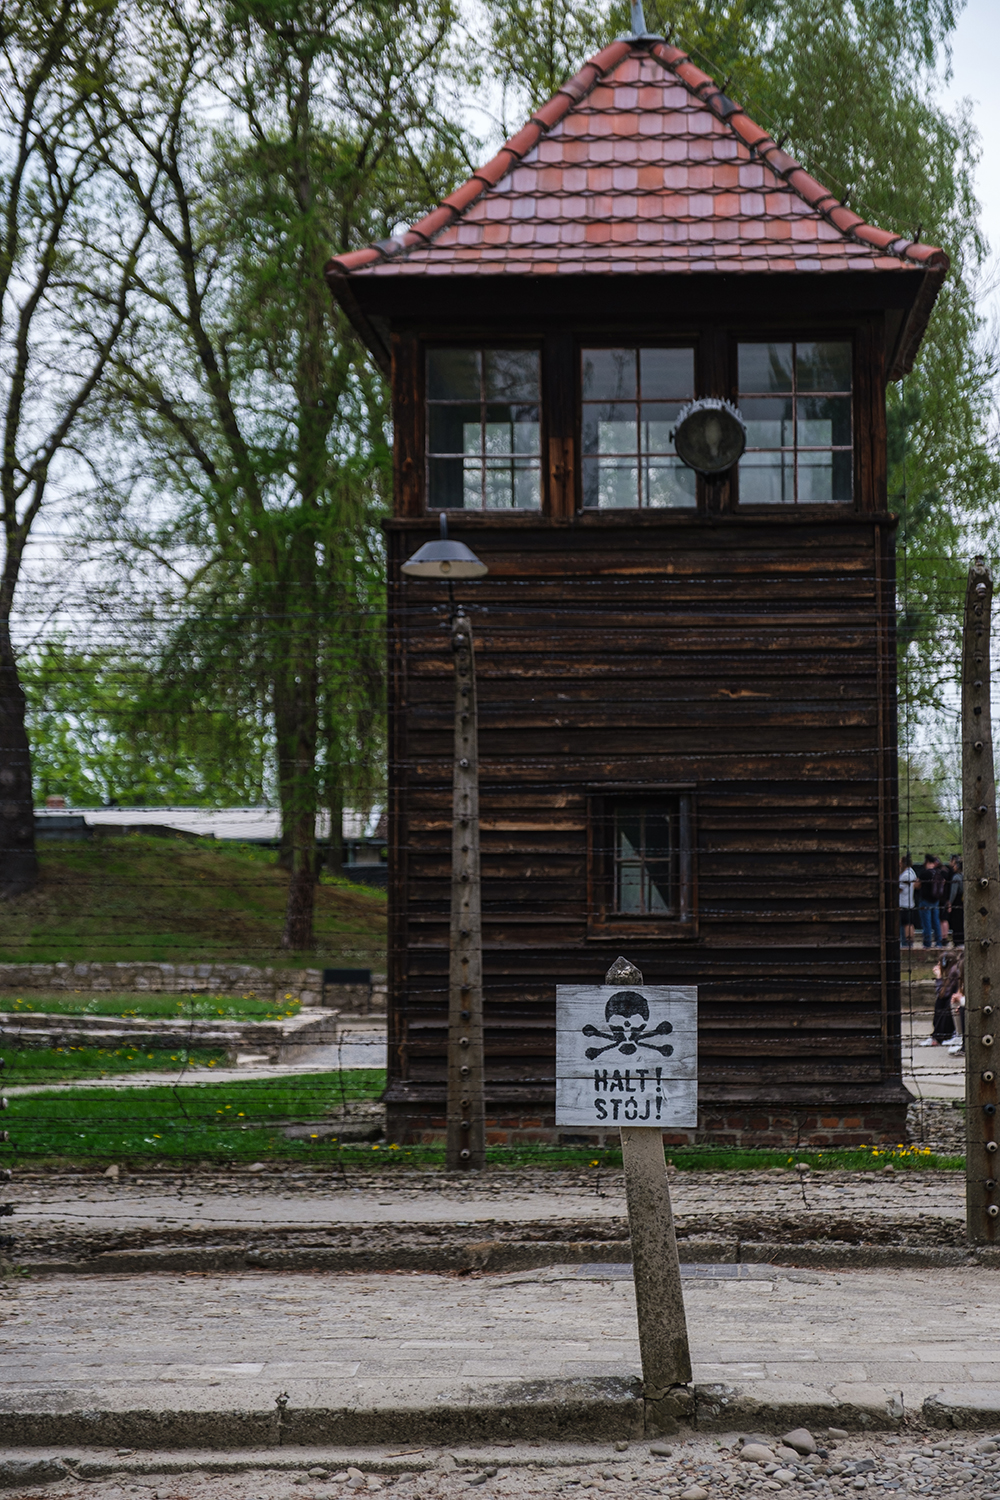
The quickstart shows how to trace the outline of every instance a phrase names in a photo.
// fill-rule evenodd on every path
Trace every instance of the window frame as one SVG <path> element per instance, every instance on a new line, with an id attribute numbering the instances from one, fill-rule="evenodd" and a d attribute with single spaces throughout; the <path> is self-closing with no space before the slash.
<path id="1" fill-rule="evenodd" d="M 848 343 L 851 347 L 851 387 L 849 392 L 836 393 L 849 397 L 851 418 L 851 460 L 852 496 L 849 501 L 794 501 L 782 504 L 743 500 L 740 493 L 742 473 L 740 460 L 733 468 L 731 482 L 731 505 L 733 513 L 743 513 L 755 516 L 779 516 L 803 515 L 812 518 L 858 513 L 862 508 L 858 398 L 859 386 L 859 329 L 855 323 L 838 328 L 808 326 L 787 328 L 766 327 L 762 332 L 752 326 L 729 329 L 731 385 L 730 399 L 739 407 L 742 395 L 739 383 L 739 345 L 744 344 L 831 342 Z M 797 456 L 798 445 L 792 450 Z"/>
<path id="2" fill-rule="evenodd" d="M 548 444 L 547 416 L 545 395 L 546 355 L 544 338 L 540 335 L 533 337 L 435 337 L 421 339 L 419 347 L 419 394 L 420 418 L 418 422 L 421 484 L 424 515 L 438 515 L 443 509 L 449 516 L 486 517 L 498 520 L 503 517 L 534 518 L 549 517 L 549 491 L 546 455 Z M 530 508 L 516 506 L 493 508 L 482 505 L 475 507 L 443 507 L 432 503 L 430 469 L 432 454 L 430 447 L 430 426 L 432 406 L 438 404 L 429 397 L 428 360 L 431 351 L 443 349 L 483 351 L 495 349 L 537 353 L 539 364 L 539 392 L 538 399 L 539 421 L 539 506 Z"/>
<path id="3" fill-rule="evenodd" d="M 643 937 L 696 939 L 699 935 L 697 850 L 697 789 L 693 783 L 664 783 L 641 786 L 614 785 L 589 788 L 587 795 L 587 939 L 606 939 L 610 937 Z M 645 804 L 676 797 L 678 804 L 679 845 L 678 856 L 679 916 L 619 914 L 612 909 L 615 862 L 612 846 L 614 809 L 624 803 Z"/>
<path id="4" fill-rule="evenodd" d="M 693 356 L 694 390 L 690 400 L 709 393 L 702 390 L 701 363 L 702 359 L 701 338 L 697 333 L 689 333 L 685 335 L 635 338 L 629 335 L 614 337 L 605 334 L 591 337 L 577 332 L 575 340 L 575 409 L 574 442 L 576 460 L 575 489 L 575 512 L 577 516 L 645 515 L 692 517 L 703 509 L 704 476 L 695 473 L 695 494 L 691 504 L 683 506 L 644 506 L 637 504 L 631 507 L 587 507 L 584 503 L 584 434 L 583 358 L 585 350 L 616 349 L 690 349 Z"/>

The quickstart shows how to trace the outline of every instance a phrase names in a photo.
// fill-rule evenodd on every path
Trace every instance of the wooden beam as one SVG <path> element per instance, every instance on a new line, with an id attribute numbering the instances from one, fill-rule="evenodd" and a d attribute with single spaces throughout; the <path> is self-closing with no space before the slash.
<path id="1" fill-rule="evenodd" d="M 998 831 L 991 723 L 990 662 L 990 631 L 993 582 L 985 560 L 977 557 L 969 571 L 964 627 L 962 690 L 963 847 L 965 931 L 966 1168 L 967 1241 L 972 1245 L 995 1244 L 1000 1237 L 1000 1193 L 997 1182 L 1000 1166 L 996 1127 L 998 1054 L 996 980 L 1000 963 L 1000 881 L 998 877 Z"/>

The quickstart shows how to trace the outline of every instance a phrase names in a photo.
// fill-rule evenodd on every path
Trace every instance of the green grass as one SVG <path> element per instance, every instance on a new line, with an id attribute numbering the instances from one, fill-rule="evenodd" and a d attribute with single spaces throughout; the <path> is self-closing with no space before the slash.
<path id="1" fill-rule="evenodd" d="M 384 892 L 325 878 L 316 891 L 316 949 L 299 954 L 279 948 L 287 894 L 287 875 L 277 867 L 274 851 L 245 845 L 127 835 L 40 846 L 41 881 L 34 890 L 4 904 L 0 934 L 0 962 L 106 961 L 233 962 L 289 967 L 337 965 L 383 968 L 385 959 L 386 898 Z"/>
<path id="2" fill-rule="evenodd" d="M 311 1158 L 321 1143 L 291 1141 L 281 1135 L 281 1126 L 311 1119 L 319 1121 L 349 1099 L 377 1099 L 386 1084 L 383 1070 L 354 1070 L 343 1072 L 214 1083 L 178 1088 L 157 1085 L 138 1088 L 68 1090 L 12 1097 L 4 1120 L 15 1155 L 22 1158 L 207 1159 L 252 1160 L 260 1157 Z M 321 1155 L 336 1154 L 337 1146 L 323 1142 Z"/>
<path id="3" fill-rule="evenodd" d="M 347 1072 L 210 1083 L 176 1089 L 168 1085 L 63 1091 L 13 1097 L 4 1123 L 10 1129 L 12 1150 L 21 1158 L 65 1161 L 101 1159 L 129 1162 L 291 1160 L 325 1168 L 337 1163 L 387 1170 L 444 1168 L 444 1146 L 407 1146 L 393 1142 L 347 1143 L 336 1140 L 288 1140 L 280 1127 L 310 1121 L 321 1122 L 347 1099 L 378 1099 L 386 1082 L 382 1070 L 354 1070 Z M 890 1163 L 898 1170 L 960 1170 L 964 1164 L 961 1157 L 941 1157 L 917 1147 L 837 1149 L 820 1151 L 737 1150 L 711 1146 L 667 1150 L 678 1170 L 747 1171 L 778 1167 L 792 1172 L 800 1161 L 817 1170 L 879 1171 Z M 525 1145 L 489 1147 L 488 1166 L 498 1170 L 531 1167 L 599 1170 L 621 1168 L 621 1148 Z"/>
<path id="4" fill-rule="evenodd" d="M 78 1079 L 111 1077 L 136 1072 L 148 1072 L 168 1069 L 178 1073 L 182 1067 L 205 1068 L 224 1065 L 227 1056 L 224 1050 L 202 1048 L 138 1049 L 128 1046 L 115 1049 L 82 1046 L 45 1049 L 24 1048 L 13 1050 L 9 1044 L 3 1044 L 2 1052 L 5 1065 L 2 1075 L 3 1086 L 67 1082 Z"/>
<path id="5" fill-rule="evenodd" d="M 257 998 L 252 994 L 234 997 L 199 994 L 93 994 L 81 991 L 74 994 L 34 992 L 12 998 L 0 997 L 0 1011 L 7 1014 L 88 1015 L 128 1019 L 153 1018 L 213 1020 L 220 1018 L 246 1020 L 277 1020 L 297 1015 L 301 1007 L 297 998 L 277 1003 Z"/>

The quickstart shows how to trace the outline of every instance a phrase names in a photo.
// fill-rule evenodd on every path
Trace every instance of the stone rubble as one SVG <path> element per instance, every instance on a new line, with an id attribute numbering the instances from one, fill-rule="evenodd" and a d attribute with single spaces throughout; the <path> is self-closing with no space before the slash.
<path id="1" fill-rule="evenodd" d="M 106 1462 L 104 1474 L 81 1478 L 96 1467 L 80 1464 L 80 1476 L 49 1459 L 46 1473 L 51 1485 L 59 1473 L 57 1500 L 121 1500 L 137 1494 L 145 1500 L 332 1500 L 348 1500 L 359 1491 L 384 1493 L 385 1500 L 459 1500 L 470 1487 L 481 1491 L 481 1500 L 544 1500 L 545 1496 L 585 1494 L 621 1496 L 623 1500 L 742 1500 L 746 1496 L 801 1498 L 914 1495 L 963 1500 L 1000 1500 L 1000 1436 L 954 1432 L 940 1437 L 905 1428 L 902 1432 L 832 1437 L 829 1430 L 812 1435 L 816 1452 L 779 1463 L 773 1455 L 784 1442 L 745 1442 L 746 1434 L 681 1435 L 668 1444 L 631 1441 L 623 1453 L 610 1449 L 602 1460 L 583 1462 L 548 1445 L 542 1455 L 512 1444 L 509 1459 L 487 1464 L 472 1454 L 422 1452 L 409 1459 L 410 1469 L 379 1455 L 345 1467 L 308 1465 L 228 1473 L 212 1472 L 212 1466 L 158 1475 L 155 1454 Z M 16 1482 L 10 1461 L 0 1461 L 0 1484 L 8 1487 Z M 23 1477 L 17 1487 L 20 1494 L 56 1493 L 45 1485 L 26 1485 Z M 751 1450 L 767 1452 L 768 1458 L 751 1459 Z"/>

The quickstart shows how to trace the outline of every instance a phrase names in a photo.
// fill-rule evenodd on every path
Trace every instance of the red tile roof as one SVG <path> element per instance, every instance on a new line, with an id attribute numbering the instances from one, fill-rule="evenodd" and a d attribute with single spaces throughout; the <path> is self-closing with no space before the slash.
<path id="1" fill-rule="evenodd" d="M 621 40 L 594 56 L 485 166 L 401 237 L 332 259 L 327 272 L 335 287 L 348 278 L 514 273 L 551 274 L 723 272 L 922 271 L 932 273 L 922 301 L 928 306 L 949 264 L 944 252 L 872 227 L 813 179 L 678 49 L 665 43 Z"/>

